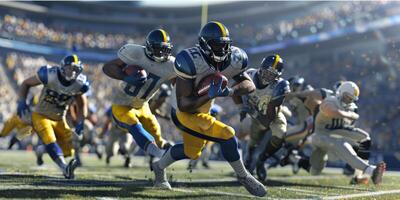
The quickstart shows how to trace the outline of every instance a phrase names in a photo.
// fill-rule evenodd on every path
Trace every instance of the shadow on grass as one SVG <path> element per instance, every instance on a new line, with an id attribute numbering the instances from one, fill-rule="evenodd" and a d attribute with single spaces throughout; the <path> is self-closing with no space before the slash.
<path id="1" fill-rule="evenodd" d="M 142 198 L 146 199 L 150 198 L 163 199 L 181 199 L 200 198 L 225 196 L 221 194 L 187 193 L 179 193 L 167 191 L 162 191 L 155 189 L 150 189 L 153 184 L 151 181 L 142 179 L 143 180 L 121 181 L 93 180 L 88 179 L 76 180 L 70 180 L 48 176 L 34 175 L 15 174 L 11 175 L 0 175 L 0 184 L 3 183 L 4 189 L 0 189 L 0 198 L 20 198 L 24 199 L 41 198 L 56 198 L 71 197 L 75 196 L 79 198 L 87 197 L 92 198 L 99 197 Z M 205 185 L 201 183 L 194 183 L 178 182 L 173 186 L 204 187 Z M 12 183 L 8 189 L 7 188 L 7 183 Z M 218 185 L 216 184 L 209 184 L 210 187 Z M 151 192 L 145 192 L 145 190 L 154 190 Z"/>
<path id="2" fill-rule="evenodd" d="M 333 189 L 348 190 L 368 191 L 370 191 L 370 190 L 363 188 L 352 187 L 346 186 L 342 186 L 324 185 L 318 184 L 300 183 L 296 183 L 283 181 L 275 180 L 267 180 L 266 185 L 264 181 L 264 183 L 267 187 L 283 187 L 281 186 L 288 187 L 292 187 L 290 186 L 299 187 L 307 187 L 322 188 L 326 189 L 327 188 Z"/>

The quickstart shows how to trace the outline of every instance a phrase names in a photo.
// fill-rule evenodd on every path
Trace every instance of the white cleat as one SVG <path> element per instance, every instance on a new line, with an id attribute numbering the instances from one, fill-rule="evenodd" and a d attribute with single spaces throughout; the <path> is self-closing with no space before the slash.
<path id="1" fill-rule="evenodd" d="M 155 175 L 154 186 L 156 188 L 171 190 L 172 190 L 172 188 L 167 179 L 165 169 L 161 169 L 158 164 L 158 162 L 154 162 L 153 164 L 152 162 L 152 169 Z"/>
<path id="2" fill-rule="evenodd" d="M 264 197 L 267 193 L 266 189 L 262 183 L 261 183 L 250 174 L 246 175 L 248 176 L 242 177 L 238 177 L 239 182 L 244 186 L 249 193 L 255 196 L 262 197 Z"/>

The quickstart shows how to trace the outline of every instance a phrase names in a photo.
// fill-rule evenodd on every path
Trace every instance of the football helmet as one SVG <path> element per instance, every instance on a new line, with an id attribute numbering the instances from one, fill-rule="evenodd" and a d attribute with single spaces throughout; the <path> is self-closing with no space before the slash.
<path id="1" fill-rule="evenodd" d="M 339 87 L 336 94 L 337 96 L 343 103 L 348 104 L 358 100 L 360 92 L 359 88 L 354 82 L 350 81 L 344 81 Z"/>
<path id="2" fill-rule="evenodd" d="M 70 81 L 75 80 L 78 76 L 83 70 L 83 65 L 80 60 L 78 56 L 75 54 L 70 54 L 72 55 L 68 55 L 62 59 L 60 64 L 61 66 L 61 73 L 64 78 L 68 81 Z"/>
<path id="3" fill-rule="evenodd" d="M 266 58 L 263 59 L 260 67 L 258 71 L 258 77 L 261 82 L 263 85 L 267 85 L 276 80 L 282 75 L 284 66 L 282 58 L 277 54 L 266 57 Z"/>
<path id="4" fill-rule="evenodd" d="M 223 62 L 230 56 L 231 52 L 231 45 L 232 41 L 229 35 L 229 31 L 222 23 L 215 21 L 211 21 L 206 24 L 201 30 L 199 34 L 198 41 L 199 39 L 198 47 L 207 58 L 208 60 L 213 61 L 218 63 Z"/>
<path id="5" fill-rule="evenodd" d="M 170 38 L 168 34 L 165 30 L 161 29 L 155 29 L 148 34 L 146 38 L 145 51 L 146 55 L 152 59 L 157 62 L 163 62 L 167 61 L 171 53 L 173 45 L 171 43 Z"/>

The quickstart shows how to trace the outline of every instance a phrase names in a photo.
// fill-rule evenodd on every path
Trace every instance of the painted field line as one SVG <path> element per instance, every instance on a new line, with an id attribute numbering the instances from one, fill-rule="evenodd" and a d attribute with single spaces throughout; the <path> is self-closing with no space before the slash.
<path id="1" fill-rule="evenodd" d="M 388 194 L 400 194 L 400 190 L 389 190 L 385 191 L 369 192 L 353 194 L 344 195 L 334 196 L 324 197 L 321 199 L 325 200 L 329 200 L 344 199 L 348 199 L 360 197 L 378 196 Z"/>

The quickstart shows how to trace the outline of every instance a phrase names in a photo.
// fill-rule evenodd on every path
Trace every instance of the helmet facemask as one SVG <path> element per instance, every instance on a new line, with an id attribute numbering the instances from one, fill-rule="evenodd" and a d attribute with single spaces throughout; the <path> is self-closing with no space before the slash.
<path id="1" fill-rule="evenodd" d="M 66 65 L 65 66 L 62 62 L 61 73 L 66 80 L 69 81 L 75 80 L 82 71 L 83 69 L 81 62 L 80 61 L 77 63 L 73 63 Z"/>
<path id="2" fill-rule="evenodd" d="M 278 79 L 280 75 L 280 73 L 276 70 L 270 67 L 268 68 L 260 68 L 258 72 L 258 77 L 261 82 L 263 85 L 267 85 Z"/>
<path id="3" fill-rule="evenodd" d="M 231 43 L 232 43 L 229 37 L 222 37 L 221 39 L 217 40 L 213 39 L 207 41 L 204 37 L 200 37 L 200 48 L 203 52 L 205 54 L 213 61 L 218 63 L 223 62 L 230 56 L 231 52 Z"/>
<path id="4" fill-rule="evenodd" d="M 169 43 L 165 42 L 159 43 L 152 43 L 148 41 L 146 41 L 146 54 L 157 62 L 163 62 L 167 61 L 171 54 L 173 46 Z"/>

